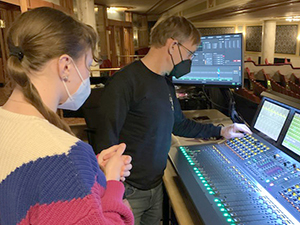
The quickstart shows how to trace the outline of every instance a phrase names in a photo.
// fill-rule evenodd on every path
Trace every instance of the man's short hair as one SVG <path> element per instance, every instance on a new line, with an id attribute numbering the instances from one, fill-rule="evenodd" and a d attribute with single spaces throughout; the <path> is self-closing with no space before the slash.
<path id="1" fill-rule="evenodd" d="M 166 18 L 165 18 L 158 21 L 151 30 L 150 36 L 151 46 L 156 47 L 161 47 L 165 45 L 167 40 L 167 39 L 172 38 L 176 40 L 181 43 L 190 40 L 192 41 L 194 45 L 196 45 L 200 44 L 200 40 L 201 36 L 199 32 L 191 22 L 187 19 L 181 16 L 171 16 Z"/>

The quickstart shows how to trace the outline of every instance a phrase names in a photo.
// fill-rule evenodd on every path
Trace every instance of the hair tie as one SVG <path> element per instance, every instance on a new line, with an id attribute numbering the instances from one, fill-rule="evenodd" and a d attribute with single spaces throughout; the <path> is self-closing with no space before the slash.
<path id="1" fill-rule="evenodd" d="M 10 56 L 14 56 L 17 57 L 21 62 L 22 58 L 23 60 L 24 54 L 22 50 L 19 46 L 15 46 L 11 48 L 10 51 Z"/>

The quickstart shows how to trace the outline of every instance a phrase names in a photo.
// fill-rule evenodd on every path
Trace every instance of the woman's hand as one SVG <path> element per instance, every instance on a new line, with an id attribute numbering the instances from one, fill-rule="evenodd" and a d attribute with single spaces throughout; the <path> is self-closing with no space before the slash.
<path id="1" fill-rule="evenodd" d="M 124 164 L 122 168 L 121 172 L 120 176 L 121 174 L 120 180 L 124 182 L 127 176 L 128 177 L 130 174 L 130 170 L 132 169 L 132 165 L 131 163 L 132 159 L 131 156 L 127 155 L 122 155 L 122 159 Z"/>
<path id="2" fill-rule="evenodd" d="M 123 143 L 122 143 L 118 145 L 115 145 L 107 149 L 103 150 L 97 155 L 98 163 L 101 169 L 101 170 L 105 172 L 105 168 L 108 161 L 116 152 L 119 148 L 126 148 L 126 145 Z"/>
<path id="3" fill-rule="evenodd" d="M 131 161 L 132 160 L 131 156 L 127 155 L 122 155 L 125 150 L 126 146 L 124 143 L 122 143 L 118 145 L 115 145 L 109 148 L 102 151 L 101 152 L 101 153 L 97 155 L 99 165 L 106 175 L 108 174 L 112 175 L 111 174 L 112 171 L 108 171 L 107 165 L 110 160 L 111 160 L 115 161 L 112 163 L 117 163 L 118 165 L 118 160 L 116 158 L 120 157 L 123 163 L 121 167 L 119 175 L 118 180 L 125 181 L 126 177 L 130 176 L 130 169 L 132 168 Z M 117 152 L 119 152 L 118 157 L 114 158 Z M 115 177 L 115 175 L 112 176 Z"/>

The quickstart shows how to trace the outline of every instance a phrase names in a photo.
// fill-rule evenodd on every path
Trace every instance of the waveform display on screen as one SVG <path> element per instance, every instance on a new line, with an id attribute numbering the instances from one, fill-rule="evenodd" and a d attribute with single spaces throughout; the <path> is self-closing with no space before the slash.
<path id="1" fill-rule="evenodd" d="M 300 156 L 300 115 L 299 113 L 295 113 L 295 114 L 285 136 L 282 145 L 284 146 L 295 153 Z"/>
<path id="2" fill-rule="evenodd" d="M 266 100 L 263 104 L 260 111 L 256 121 L 254 125 L 254 128 L 263 133 L 272 139 L 276 141 L 278 141 L 277 140 L 286 120 L 290 110 Z"/>

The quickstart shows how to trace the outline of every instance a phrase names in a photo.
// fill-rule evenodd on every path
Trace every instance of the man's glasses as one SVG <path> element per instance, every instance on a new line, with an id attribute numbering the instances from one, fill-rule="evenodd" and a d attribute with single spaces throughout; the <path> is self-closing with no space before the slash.
<path id="1" fill-rule="evenodd" d="M 187 50 L 189 54 L 188 57 L 189 58 L 192 60 L 196 55 L 195 56 L 195 52 L 190 51 L 190 50 L 180 43 L 178 41 L 178 45 L 182 47 L 186 50 Z"/>

